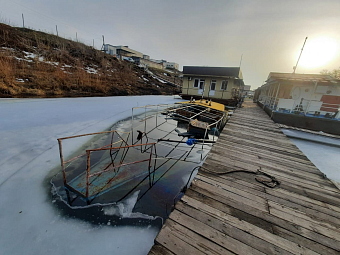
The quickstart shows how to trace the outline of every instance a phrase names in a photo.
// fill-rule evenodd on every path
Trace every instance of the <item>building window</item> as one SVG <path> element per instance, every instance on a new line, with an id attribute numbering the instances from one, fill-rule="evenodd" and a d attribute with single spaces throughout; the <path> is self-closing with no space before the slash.
<path id="1" fill-rule="evenodd" d="M 216 86 L 216 80 L 213 80 L 211 81 L 210 90 L 215 90 Z"/>
<path id="2" fill-rule="evenodd" d="M 221 86 L 221 90 L 227 90 L 228 81 L 224 80 L 223 82 L 222 80 Z"/>
<path id="3" fill-rule="evenodd" d="M 199 89 L 203 89 L 204 88 L 205 80 L 204 79 L 200 79 L 199 82 Z"/>
<path id="4" fill-rule="evenodd" d="M 198 88 L 199 84 L 199 79 L 195 79 L 194 82 L 194 88 Z"/>
<path id="5" fill-rule="evenodd" d="M 194 82 L 194 86 L 192 87 L 196 88 L 203 89 L 205 84 L 205 80 L 203 79 L 195 79 Z"/>

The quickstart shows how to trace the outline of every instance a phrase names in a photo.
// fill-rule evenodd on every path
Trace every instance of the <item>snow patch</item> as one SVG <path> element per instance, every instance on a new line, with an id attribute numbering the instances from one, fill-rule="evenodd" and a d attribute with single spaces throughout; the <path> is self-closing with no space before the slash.
<path id="1" fill-rule="evenodd" d="M 20 78 L 16 78 L 16 81 L 19 82 L 26 82 L 24 80 Z"/>
<path id="2" fill-rule="evenodd" d="M 59 65 L 59 62 L 57 62 L 45 61 L 45 63 L 57 66 Z"/>
<path id="3" fill-rule="evenodd" d="M 330 179 L 337 182 L 340 182 L 340 173 L 339 169 L 340 161 L 339 154 L 340 156 L 340 140 L 335 138 L 324 137 L 314 134 L 307 133 L 295 130 L 281 129 L 287 135 L 299 137 L 300 139 L 290 138 L 293 142 L 307 157 L 314 165 Z M 326 143 L 322 145 L 320 142 Z M 301 138 L 306 139 L 302 141 Z M 325 144 L 328 143 L 329 145 Z"/>
<path id="4" fill-rule="evenodd" d="M 87 73 L 93 74 L 97 74 L 99 72 L 97 70 L 91 67 L 86 67 L 85 70 Z"/>
<path id="5" fill-rule="evenodd" d="M 130 217 L 132 215 L 132 211 L 134 207 L 137 202 L 138 196 L 140 192 L 141 191 L 136 191 L 128 198 L 123 201 L 118 203 L 118 204 L 106 207 L 103 208 L 102 211 L 103 209 L 105 215 L 114 215 L 119 217 L 126 218 Z"/>
<path id="6" fill-rule="evenodd" d="M 164 84 L 168 82 L 162 80 L 155 76 L 153 76 L 153 78 Z"/>
<path id="7" fill-rule="evenodd" d="M 19 61 L 33 62 L 33 60 L 29 59 L 25 59 L 14 56 L 15 59 Z"/>

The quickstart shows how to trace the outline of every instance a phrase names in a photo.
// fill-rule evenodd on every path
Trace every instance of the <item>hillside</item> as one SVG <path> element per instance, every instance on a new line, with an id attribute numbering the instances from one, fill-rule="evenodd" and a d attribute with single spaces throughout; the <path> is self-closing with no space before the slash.
<path id="1" fill-rule="evenodd" d="M 13 27 L 0 23 L 0 97 L 52 97 L 75 96 L 103 96 L 171 94 L 175 92 L 173 87 L 157 79 L 134 64 L 125 61 L 121 61 L 111 56 L 82 43 L 69 40 L 53 35 L 42 32 L 24 28 L 19 28 Z"/>

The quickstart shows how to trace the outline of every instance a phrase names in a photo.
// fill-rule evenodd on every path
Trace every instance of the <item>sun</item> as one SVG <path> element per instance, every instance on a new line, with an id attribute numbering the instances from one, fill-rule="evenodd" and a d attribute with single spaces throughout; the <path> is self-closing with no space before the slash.
<path id="1" fill-rule="evenodd" d="M 333 60 L 337 55 L 339 51 L 339 47 L 338 42 L 334 39 L 330 37 L 320 37 L 316 38 L 308 38 L 307 40 L 298 65 L 308 68 L 313 68 L 320 67 L 324 66 Z"/>

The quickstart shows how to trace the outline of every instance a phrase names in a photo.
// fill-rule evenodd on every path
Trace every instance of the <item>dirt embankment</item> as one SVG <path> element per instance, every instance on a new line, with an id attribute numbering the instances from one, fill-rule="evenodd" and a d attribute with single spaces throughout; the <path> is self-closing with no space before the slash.
<path id="1" fill-rule="evenodd" d="M 51 97 L 74 96 L 108 96 L 131 95 L 148 95 L 171 94 L 176 92 L 173 87 L 158 80 L 153 78 L 143 70 L 131 63 L 119 60 L 111 56 L 84 44 L 65 39 L 57 36 L 33 30 L 13 27 L 0 23 L 0 97 Z"/>

